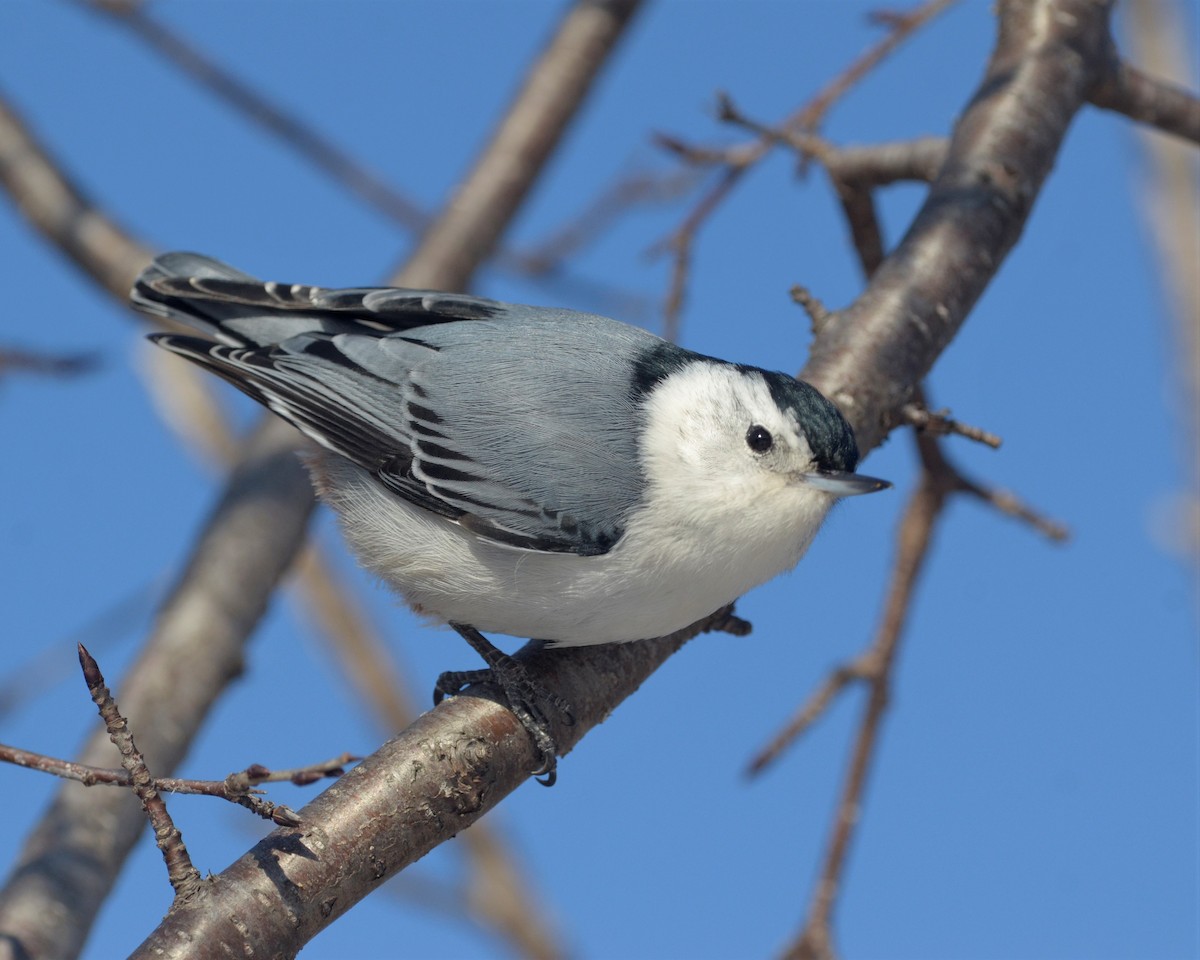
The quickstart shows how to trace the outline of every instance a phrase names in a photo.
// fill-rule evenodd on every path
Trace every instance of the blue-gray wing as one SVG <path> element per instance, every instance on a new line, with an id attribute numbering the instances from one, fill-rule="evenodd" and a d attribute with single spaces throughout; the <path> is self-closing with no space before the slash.
<path id="1" fill-rule="evenodd" d="M 216 372 L 333 451 L 364 467 L 396 495 L 456 522 L 480 536 L 520 548 L 591 555 L 607 552 L 619 539 L 644 487 L 638 447 L 642 421 L 632 373 L 642 355 L 673 348 L 646 332 L 594 315 L 510 304 L 462 295 L 388 288 L 334 289 L 265 283 L 194 254 L 171 254 L 157 260 L 136 283 L 131 297 L 142 310 L 181 319 L 208 332 L 215 340 L 161 334 L 153 340 Z"/>

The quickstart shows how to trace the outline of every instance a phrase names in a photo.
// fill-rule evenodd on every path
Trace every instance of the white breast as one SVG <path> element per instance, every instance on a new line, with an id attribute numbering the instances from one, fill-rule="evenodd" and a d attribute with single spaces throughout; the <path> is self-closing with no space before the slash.
<path id="1" fill-rule="evenodd" d="M 583 645 L 658 637 L 689 625 L 795 564 L 807 548 L 831 502 L 829 498 L 801 485 L 775 490 L 768 498 L 755 491 L 749 497 L 705 483 L 692 490 L 688 483 L 650 484 L 644 505 L 630 517 L 624 536 L 609 553 L 593 557 L 526 551 L 483 540 L 450 521 L 411 505 L 382 488 L 366 471 L 335 455 L 320 453 L 311 464 L 319 492 L 340 518 L 346 537 L 364 565 L 396 589 L 417 612 L 434 620 L 467 623 L 483 631 L 554 641 L 563 645 Z"/>

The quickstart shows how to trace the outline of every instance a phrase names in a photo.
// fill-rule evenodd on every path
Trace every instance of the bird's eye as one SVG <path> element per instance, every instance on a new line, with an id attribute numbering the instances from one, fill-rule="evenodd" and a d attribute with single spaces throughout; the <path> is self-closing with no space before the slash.
<path id="1" fill-rule="evenodd" d="M 746 441 L 751 450 L 757 453 L 764 453 L 772 448 L 774 441 L 772 435 L 767 429 L 760 425 L 755 424 L 750 427 L 746 435 Z"/>

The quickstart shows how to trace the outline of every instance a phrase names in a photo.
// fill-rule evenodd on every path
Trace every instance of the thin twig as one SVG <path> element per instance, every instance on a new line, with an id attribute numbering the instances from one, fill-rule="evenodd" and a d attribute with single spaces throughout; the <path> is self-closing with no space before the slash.
<path id="1" fill-rule="evenodd" d="M 578 214 L 543 240 L 529 247 L 523 255 L 533 276 L 560 271 L 565 258 L 578 252 L 598 237 L 619 217 L 634 207 L 677 200 L 693 189 L 699 175 L 695 170 L 685 169 L 662 175 L 635 173 L 620 179 L 605 189 Z"/>
<path id="2" fill-rule="evenodd" d="M 783 953 L 790 960 L 828 960 L 834 956 L 832 919 L 848 853 L 859 818 L 867 777 L 872 763 L 889 700 L 893 666 L 919 576 L 924 568 L 937 520 L 941 515 L 949 489 L 942 476 L 925 472 L 904 513 L 897 537 L 897 552 L 883 617 L 870 651 L 862 657 L 838 688 L 830 691 L 827 702 L 852 679 L 867 682 L 870 691 L 852 753 L 850 767 L 837 808 L 832 835 L 805 925 L 799 936 Z M 815 705 L 811 713 L 819 713 L 820 705 Z"/>
<path id="3" fill-rule="evenodd" d="M 787 126 L 803 131 L 814 131 L 819 128 L 830 108 L 873 70 L 905 40 L 957 0 L 929 0 L 907 12 L 891 12 L 885 16 L 875 15 L 874 20 L 888 30 L 887 35 L 862 54 L 812 98 L 786 122 Z"/>
<path id="4" fill-rule="evenodd" d="M 728 96 L 719 97 L 719 118 L 755 133 L 763 140 L 787 146 L 796 151 L 803 165 L 812 160 L 819 162 L 826 171 L 841 203 L 846 220 L 851 229 L 851 238 L 868 277 L 883 260 L 884 243 L 871 187 L 903 180 L 933 181 L 945 157 L 946 140 L 938 138 L 922 138 L 913 141 L 846 148 L 839 148 L 815 134 L 783 125 L 772 128 L 748 117 L 740 111 Z"/>
<path id="5" fill-rule="evenodd" d="M 959 483 L 957 489 L 988 504 L 1003 514 L 1024 522 L 1049 539 L 1056 542 L 1064 542 L 1070 538 L 1070 532 L 1067 526 L 1036 511 L 1015 494 L 1011 492 L 983 485 L 957 473 Z"/>
<path id="6" fill-rule="evenodd" d="M 262 793 L 255 785 L 267 782 L 290 782 L 299 786 L 311 784 L 321 779 L 342 776 L 346 765 L 361 759 L 351 754 L 344 754 L 336 758 L 290 770 L 276 771 L 257 764 L 229 775 L 221 780 L 167 777 L 152 777 L 150 782 L 154 789 L 164 793 L 215 797 L 247 807 L 258 816 L 282 826 L 301 826 L 302 822 L 290 807 L 262 800 L 256 795 Z M 91 786 L 99 785 L 129 788 L 134 786 L 133 776 L 127 770 L 101 767 L 65 760 L 0 743 L 0 761 L 50 774 Z"/>
<path id="7" fill-rule="evenodd" d="M 814 336 L 818 336 L 830 316 L 830 312 L 818 298 L 806 287 L 796 283 L 789 292 L 793 301 L 801 307 L 809 318 L 811 329 Z"/>
<path id="8" fill-rule="evenodd" d="M 723 152 L 725 166 L 716 183 L 701 197 L 681 224 L 669 235 L 651 247 L 651 252 L 670 251 L 675 257 L 667 296 L 664 301 L 664 329 L 669 339 L 677 337 L 681 309 L 686 297 L 691 252 L 696 236 L 711 215 L 746 174 L 780 139 L 773 130 L 762 128 L 756 141 Z M 955 0 L 929 0 L 908 13 L 890 17 L 888 35 L 868 49 L 846 69 L 779 125 L 780 129 L 802 134 L 813 134 L 834 103 L 864 77 L 901 43 Z M 715 154 L 685 147 L 678 139 L 659 135 L 656 139 L 660 144 L 693 162 L 710 160 Z"/>
<path id="9" fill-rule="evenodd" d="M 839 695 L 852 684 L 869 681 L 873 678 L 877 669 L 877 664 L 869 651 L 849 663 L 840 666 L 832 670 L 795 715 L 751 760 L 746 769 L 747 776 L 753 777 L 763 772 L 822 717 Z"/>
<path id="10" fill-rule="evenodd" d="M 127 722 L 105 683 L 97 663 L 81 643 L 77 648 L 81 666 L 91 697 L 105 723 L 108 736 L 120 753 L 123 766 L 129 775 L 130 787 L 141 803 L 167 867 L 169 880 L 177 898 L 189 898 L 195 894 L 201 881 L 200 873 L 193 865 L 179 830 L 175 825 L 141 753 L 137 748 Z"/>
<path id="11" fill-rule="evenodd" d="M 816 159 L 823 162 L 835 151 L 833 145 L 822 137 L 787 122 L 777 127 L 772 127 L 745 115 L 735 104 L 730 96 L 722 91 L 717 94 L 717 120 L 746 130 L 759 138 L 760 142 L 790 147 L 804 160 Z"/>
<path id="12" fill-rule="evenodd" d="M 13 348 L 0 348 L 0 377 L 12 372 L 30 373 L 40 375 L 69 377 L 92 371 L 99 365 L 99 357 L 93 353 L 69 354 L 52 354 Z"/>
<path id="13" fill-rule="evenodd" d="M 903 420 L 918 430 L 937 436 L 953 434 L 965 437 L 995 449 L 1002 445 L 1002 439 L 995 434 L 951 418 L 948 410 L 931 411 L 922 404 L 910 403 L 900 409 Z"/>

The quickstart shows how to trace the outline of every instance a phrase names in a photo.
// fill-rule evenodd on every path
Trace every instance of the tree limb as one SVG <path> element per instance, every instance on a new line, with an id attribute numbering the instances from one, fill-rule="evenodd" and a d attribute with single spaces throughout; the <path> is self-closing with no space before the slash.
<path id="1" fill-rule="evenodd" d="M 197 896 L 175 904 L 161 925 L 132 956 L 138 960 L 292 954 L 318 932 L 387 879 L 475 821 L 526 780 L 540 761 L 532 741 L 511 711 L 481 694 L 454 697 L 427 713 L 300 811 L 307 830 L 276 830 L 218 876 L 210 878 Z M 554 734 L 565 753 L 643 682 L 647 658 L 662 662 L 699 631 L 744 628 L 727 607 L 698 624 L 665 638 L 622 645 L 535 652 L 528 647 L 518 655 L 537 670 L 539 678 L 573 704 L 575 725 L 556 724 Z"/>
<path id="2" fill-rule="evenodd" d="M 139 733 L 139 745 L 153 769 L 165 775 L 179 764 L 217 696 L 242 669 L 242 646 L 261 617 L 277 583 L 300 544 L 314 503 L 308 479 L 294 454 L 295 432 L 281 422 L 267 417 L 249 441 L 195 547 L 184 572 L 168 598 L 136 663 L 122 680 L 121 701 L 128 716 L 155 718 Z M 77 954 L 128 853 L 146 826 L 137 802 L 123 791 L 99 794 L 77 784 L 64 784 L 25 844 L 14 869 L 0 893 L 0 957 L 62 957 Z M 108 766 L 114 754 L 106 732 L 99 731 L 90 737 L 78 759 L 87 765 Z"/>
<path id="3" fill-rule="evenodd" d="M 239 465 L 141 659 L 123 684 L 122 701 L 131 716 L 155 716 L 156 722 L 142 739 L 143 751 L 156 770 L 167 773 L 177 765 L 214 699 L 241 667 L 241 648 L 260 616 L 279 577 L 298 549 L 313 503 L 310 484 L 293 454 L 296 432 L 269 415 Z M 400 280 L 408 285 L 461 290 L 514 214 L 639 4 L 638 0 L 580 0 L 568 12 L 502 124 L 444 216 L 429 231 Z M 66 784 L 26 844 L 14 874 L 0 894 L 0 955 L 65 956 L 76 954 L 128 851 L 144 826 L 135 802 L 119 793 L 110 800 Z M 83 268 L 122 298 L 151 253 L 103 219 L 104 233 L 124 256 L 114 263 L 105 244 L 81 242 L 69 216 L 40 219 L 56 229 L 48 234 Z M 0 112 L 0 178 L 8 185 L 13 168 L 20 173 L 30 138 L 7 148 L 2 135 L 17 128 Z M 54 195 L 74 211 L 102 220 L 57 171 L 42 150 L 33 154 L 56 179 Z M 85 751 L 83 761 L 102 766 L 112 747 L 104 736 Z M 22 205 L 31 219 L 42 210 Z"/>
<path id="4" fill-rule="evenodd" d="M 904 239 L 877 269 L 864 293 L 850 307 L 830 317 L 811 347 L 810 359 L 800 374 L 840 406 L 853 426 L 861 451 L 871 451 L 897 422 L 897 416 L 954 335 L 1020 235 L 1072 121 L 1106 66 L 1111 0 L 1003 0 L 999 5 L 999 35 L 982 83 L 955 126 L 945 163 Z"/>
<path id="5" fill-rule="evenodd" d="M 1009 0 L 1001 4 L 999 39 L 981 90 L 972 100 L 954 132 L 944 168 L 904 242 L 882 264 L 861 300 L 823 326 L 805 373 L 841 403 L 867 452 L 883 438 L 899 406 L 910 398 L 1018 237 L 1071 119 L 1081 106 L 1102 64 L 1110 4 L 1101 0 Z M 314 913 L 336 916 L 378 883 L 462 828 L 526 778 L 537 763 L 532 744 L 509 712 L 478 695 L 454 698 L 429 713 L 302 811 L 311 832 L 277 831 L 211 882 L 205 894 L 177 908 L 141 948 L 137 956 L 186 955 L 182 943 L 220 942 L 242 951 L 303 942 L 316 931 Z M 568 750 L 672 653 L 682 640 L 676 637 L 614 647 L 538 653 L 527 647 L 520 655 L 532 661 L 540 681 L 573 703 L 577 724 L 553 732 Z M 235 930 L 227 917 L 250 910 L 266 925 L 262 934 Z"/>
<path id="6" fill-rule="evenodd" d="M 67 178 L 34 136 L 20 116 L 0 96 L 0 181 L 25 217 L 55 246 L 61 250 L 108 292 L 124 301 L 137 274 L 153 256 L 153 251 L 133 238 L 127 231 L 96 207 L 77 185 Z"/>

